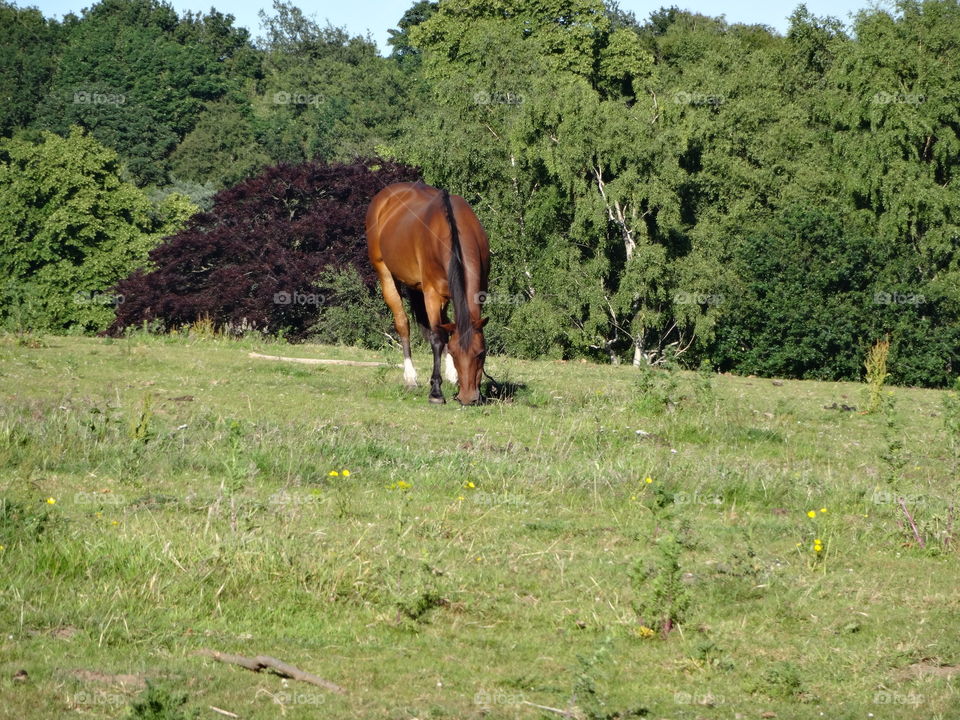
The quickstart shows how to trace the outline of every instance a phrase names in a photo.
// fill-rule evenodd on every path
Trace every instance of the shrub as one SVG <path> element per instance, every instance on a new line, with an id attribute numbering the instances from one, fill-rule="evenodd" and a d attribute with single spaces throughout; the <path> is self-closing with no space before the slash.
<path id="1" fill-rule="evenodd" d="M 125 297 L 110 332 L 117 335 L 125 328 L 158 321 L 168 328 L 179 327 L 208 315 L 217 327 L 245 325 L 267 333 L 283 332 L 291 340 L 301 340 L 318 327 L 322 334 L 345 320 L 332 311 L 321 286 L 326 269 L 353 271 L 367 289 L 375 288 L 376 277 L 366 255 L 364 222 L 367 205 L 378 191 L 391 183 L 417 179 L 415 169 L 390 162 L 359 160 L 351 164 L 308 163 L 276 166 L 216 195 L 211 211 L 195 215 L 184 229 L 150 252 L 151 270 L 135 273 L 117 285 L 115 292 Z M 330 299 L 357 302 L 356 288 L 348 292 L 342 284 L 330 294 Z"/>

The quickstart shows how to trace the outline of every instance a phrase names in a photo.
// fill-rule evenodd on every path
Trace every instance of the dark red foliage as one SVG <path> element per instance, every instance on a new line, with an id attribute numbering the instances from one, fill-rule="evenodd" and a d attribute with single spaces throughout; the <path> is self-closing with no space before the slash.
<path id="1" fill-rule="evenodd" d="M 135 273 L 118 284 L 114 291 L 124 297 L 108 334 L 120 334 L 124 328 L 160 319 L 166 328 L 178 327 L 208 315 L 217 326 L 248 324 L 267 332 L 285 331 L 290 340 L 302 339 L 316 319 L 319 308 L 314 283 L 322 269 L 353 266 L 371 289 L 377 280 L 366 256 L 364 217 L 369 202 L 378 191 L 390 183 L 420 179 L 417 171 L 409 167 L 379 160 L 359 160 L 352 164 L 325 164 L 317 162 L 273 167 L 215 196 L 212 210 L 193 216 L 184 230 L 170 237 L 149 254 L 153 270 Z"/>

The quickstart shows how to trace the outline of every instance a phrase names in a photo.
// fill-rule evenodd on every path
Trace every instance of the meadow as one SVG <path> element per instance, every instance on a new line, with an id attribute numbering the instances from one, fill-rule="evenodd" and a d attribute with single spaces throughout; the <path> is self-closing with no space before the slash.
<path id="1" fill-rule="evenodd" d="M 406 391 L 396 367 L 307 366 L 249 358 L 248 352 L 398 362 L 399 352 L 228 339 L 202 332 L 157 337 L 136 333 L 120 339 L 0 335 L 0 717 L 5 718 L 481 718 L 960 718 L 960 579 L 954 526 L 959 426 L 955 393 L 886 387 L 879 411 L 865 414 L 864 385 L 491 357 L 486 369 L 506 386 L 502 398 L 479 407 L 430 406 L 427 387 Z M 343 687 L 343 693 L 214 661 L 204 650 L 275 657 Z M 415 360 L 424 379 L 430 357 L 421 349 Z"/>

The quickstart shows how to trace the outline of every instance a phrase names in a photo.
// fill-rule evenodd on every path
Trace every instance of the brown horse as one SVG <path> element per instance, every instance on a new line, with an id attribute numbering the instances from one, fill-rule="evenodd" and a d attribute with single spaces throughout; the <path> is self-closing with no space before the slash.
<path id="1" fill-rule="evenodd" d="M 417 384 L 416 372 L 411 361 L 408 319 L 401 302 L 400 285 L 406 286 L 414 315 L 433 351 L 434 360 L 429 399 L 434 403 L 444 403 L 440 377 L 441 355 L 446 351 L 447 380 L 459 383 L 458 401 L 466 405 L 477 403 L 486 350 L 483 332 L 486 318 L 481 318 L 481 298 L 487 289 L 489 270 L 489 247 L 487 237 L 477 217 L 464 199 L 442 190 L 418 182 L 392 184 L 378 193 L 371 202 L 366 217 L 366 232 L 370 260 L 379 277 L 384 298 L 393 313 L 395 327 L 401 338 L 404 360 L 404 380 L 409 387 Z M 455 323 L 448 323 L 446 308 L 452 298 Z"/>

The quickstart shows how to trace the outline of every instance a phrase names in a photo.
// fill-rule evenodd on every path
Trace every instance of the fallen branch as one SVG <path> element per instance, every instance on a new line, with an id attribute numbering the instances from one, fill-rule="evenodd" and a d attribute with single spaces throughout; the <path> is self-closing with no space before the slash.
<path id="1" fill-rule="evenodd" d="M 402 367 L 402 365 L 368 361 L 360 361 L 333 359 L 301 358 L 267 355 L 253 352 L 249 352 L 248 357 L 258 359 L 263 359 L 298 363 L 312 365 L 334 365 L 347 366 L 370 367 Z"/>
<path id="2" fill-rule="evenodd" d="M 339 694 L 345 694 L 346 690 L 342 687 L 310 673 L 305 672 L 294 666 L 269 656 L 261 655 L 252 658 L 224 653 L 207 649 L 200 649 L 198 653 L 224 663 L 238 665 L 254 672 L 259 672 L 266 669 L 280 676 L 309 683 Z"/>
<path id="3" fill-rule="evenodd" d="M 905 500 L 902 498 L 898 498 L 898 502 L 906 517 L 909 523 L 915 538 L 921 548 L 925 548 L 925 542 L 919 531 L 915 522 L 907 507 Z"/>
<path id="4" fill-rule="evenodd" d="M 948 517 L 944 545 L 949 548 L 952 545 L 953 537 L 954 513 L 954 505 L 950 504 L 948 511 Z"/>
<path id="5" fill-rule="evenodd" d="M 208 706 L 210 710 L 214 711 L 214 712 L 228 717 L 235 718 L 239 718 L 240 716 L 234 713 L 211 705 L 212 706 Z"/>
<path id="6" fill-rule="evenodd" d="M 541 710 L 558 714 L 564 717 L 574 719 L 579 718 L 576 713 L 569 711 L 542 705 L 528 701 L 522 700 L 521 704 L 536 708 Z"/>

